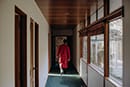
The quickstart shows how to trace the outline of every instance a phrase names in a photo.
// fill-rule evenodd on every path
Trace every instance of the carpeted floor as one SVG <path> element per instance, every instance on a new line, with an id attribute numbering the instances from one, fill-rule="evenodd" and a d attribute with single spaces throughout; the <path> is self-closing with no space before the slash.
<path id="1" fill-rule="evenodd" d="M 49 74 L 47 82 L 46 87 L 86 87 L 84 83 L 81 79 L 76 70 L 73 66 L 74 65 L 70 65 L 70 66 L 67 70 L 65 74 L 62 74 L 62 77 L 59 73 L 59 68 L 58 67 L 56 68 L 51 69 L 50 74 Z"/>

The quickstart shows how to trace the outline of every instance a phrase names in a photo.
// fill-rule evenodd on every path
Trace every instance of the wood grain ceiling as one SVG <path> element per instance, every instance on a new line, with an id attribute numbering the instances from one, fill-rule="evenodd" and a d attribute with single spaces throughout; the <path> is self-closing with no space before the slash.
<path id="1" fill-rule="evenodd" d="M 92 2 L 95 0 L 35 0 L 41 10 L 43 14 L 46 18 L 49 24 L 52 25 L 75 25 L 79 23 L 81 21 L 85 19 L 85 14 L 86 16 L 87 8 L 88 10 L 91 3 Z"/>

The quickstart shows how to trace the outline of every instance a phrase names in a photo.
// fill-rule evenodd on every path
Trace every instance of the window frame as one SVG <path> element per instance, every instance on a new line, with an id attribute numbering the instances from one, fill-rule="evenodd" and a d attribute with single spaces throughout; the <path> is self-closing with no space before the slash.
<path id="1" fill-rule="evenodd" d="M 101 73 L 104 73 L 104 61 L 103 64 L 103 70 L 102 68 L 98 66 L 93 63 L 92 64 L 91 57 L 91 52 L 93 51 L 90 50 L 90 63 L 92 67 L 94 67 L 95 70 Z M 91 36 L 90 39 L 90 43 L 91 43 L 91 39 L 94 35 L 95 36 L 103 35 L 103 39 L 104 39 L 104 33 L 100 33 L 102 34 L 96 34 Z M 90 49 L 91 49 L 91 46 L 92 44 L 90 44 Z M 104 50 L 104 45 L 103 48 Z M 105 41 L 103 41 L 103 42 L 104 42 Z M 97 55 L 96 54 L 96 56 L 97 56 Z M 103 60 L 104 60 L 104 59 L 103 58 Z"/>
<path id="2" fill-rule="evenodd" d="M 123 82 L 118 80 L 112 76 L 111 75 L 109 70 L 109 78 L 113 83 L 116 83 L 120 85 L 122 85 Z M 109 20 L 109 23 L 118 20 L 118 19 L 122 19 L 122 23 L 123 23 L 123 17 L 122 16 L 118 16 L 119 17 L 113 18 L 113 19 Z M 110 39 L 109 39 L 109 51 L 110 51 Z M 122 65 L 122 74 L 123 74 L 123 65 Z M 110 63 L 109 63 L 109 69 L 110 69 Z M 110 33 L 110 28 L 109 28 L 109 33 Z M 110 53 L 108 54 L 108 56 L 111 56 L 109 55 Z M 123 75 L 122 75 L 122 79 L 123 79 Z M 122 55 L 123 55 L 123 52 L 122 52 Z M 110 62 L 110 59 L 108 60 Z M 122 45 L 123 48 L 123 45 Z M 123 63 L 123 60 L 122 60 Z M 123 35 L 122 36 L 123 37 Z M 123 42 L 122 43 L 123 44 Z M 123 56 L 122 57 L 123 58 Z M 123 31 L 123 30 L 122 31 Z M 109 36 L 110 37 L 110 36 Z M 110 58 L 110 57 L 109 57 Z"/>
<path id="3" fill-rule="evenodd" d="M 91 42 L 90 38 L 91 36 L 96 34 L 98 29 L 94 29 L 96 28 L 95 27 L 97 28 L 97 25 L 101 23 L 103 23 L 103 26 L 104 28 L 102 33 L 104 33 L 104 77 L 105 79 L 103 80 L 107 80 L 109 81 L 116 86 L 117 86 L 117 84 L 121 86 L 123 85 L 118 83 L 117 83 L 113 81 L 110 80 L 112 80 L 109 75 L 109 21 L 113 20 L 117 18 L 122 17 L 123 19 L 124 15 L 124 7 L 122 6 L 116 9 L 110 13 L 109 10 L 110 3 L 108 2 L 111 0 L 104 0 L 104 17 L 99 20 L 97 20 L 93 23 L 89 23 L 91 22 L 91 15 L 90 11 L 89 14 L 90 16 L 86 18 L 88 19 L 87 20 L 88 26 L 82 31 L 80 31 L 80 36 L 88 36 L 87 43 L 88 56 L 87 61 L 88 67 L 90 64 L 90 66 L 92 65 L 90 59 L 91 61 L 90 53 L 91 55 L 91 48 L 90 50 L 91 46 Z M 98 69 L 94 69 L 97 67 L 92 68 L 96 71 L 98 70 L 99 71 Z M 99 28 L 101 28 L 100 26 Z"/>

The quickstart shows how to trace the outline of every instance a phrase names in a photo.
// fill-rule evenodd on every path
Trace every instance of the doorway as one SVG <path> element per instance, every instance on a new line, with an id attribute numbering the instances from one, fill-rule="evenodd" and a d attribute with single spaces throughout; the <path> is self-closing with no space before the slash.
<path id="1" fill-rule="evenodd" d="M 32 20 L 34 19 L 31 19 L 30 22 L 30 56 L 31 54 L 30 59 L 30 85 L 31 83 L 30 87 L 39 87 L 39 25 Z"/>
<path id="2" fill-rule="evenodd" d="M 67 39 L 68 46 L 70 47 L 70 48 L 71 61 L 69 63 L 69 68 L 67 69 L 69 73 L 67 74 L 77 74 L 77 72 L 73 64 L 73 36 L 52 36 L 51 45 L 51 55 L 52 53 L 51 62 L 51 68 L 50 73 L 55 73 L 56 74 L 60 72 L 59 70 L 59 66 L 57 61 L 56 60 L 57 49 L 59 45 L 63 44 L 63 40 L 66 39 Z"/>
<path id="3" fill-rule="evenodd" d="M 35 24 L 35 69 L 34 67 L 35 71 L 35 87 L 39 87 L 39 26 L 36 22 Z"/>
<path id="4" fill-rule="evenodd" d="M 27 29 L 26 30 L 27 25 L 26 24 L 27 18 L 26 14 L 19 9 L 20 8 L 15 7 L 15 87 L 27 87 L 27 35 L 26 31 Z"/>
<path id="5" fill-rule="evenodd" d="M 34 28 L 35 30 L 34 25 L 35 25 L 33 19 L 30 19 L 30 87 L 35 87 L 35 68 L 34 70 L 35 64 L 35 58 L 34 55 L 35 57 L 34 49 L 35 51 L 34 46 L 34 37 L 35 39 L 34 34 Z"/>

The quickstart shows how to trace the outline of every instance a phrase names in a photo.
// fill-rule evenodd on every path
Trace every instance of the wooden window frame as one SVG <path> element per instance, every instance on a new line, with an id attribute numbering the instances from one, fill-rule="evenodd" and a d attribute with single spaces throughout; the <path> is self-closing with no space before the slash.
<path id="1" fill-rule="evenodd" d="M 89 18 L 88 20 L 87 20 L 89 24 L 88 25 L 86 28 L 79 31 L 80 35 L 80 37 L 88 36 L 86 37 L 88 37 L 87 42 L 87 49 L 88 53 L 87 58 L 87 63 L 90 64 L 90 59 L 91 61 L 90 56 L 91 52 L 90 45 L 91 44 L 90 37 L 91 35 L 95 35 L 99 33 L 104 33 L 104 78 L 110 77 L 109 76 L 109 31 L 108 33 L 109 29 L 109 21 L 121 16 L 123 17 L 124 15 L 124 8 L 123 6 L 117 9 L 111 13 L 109 13 L 109 0 L 104 0 L 104 17 L 91 24 L 90 25 L 90 16 L 86 18 Z M 95 32 L 95 33 L 92 32 L 96 31 Z M 89 13 L 90 15 L 90 12 Z"/>

